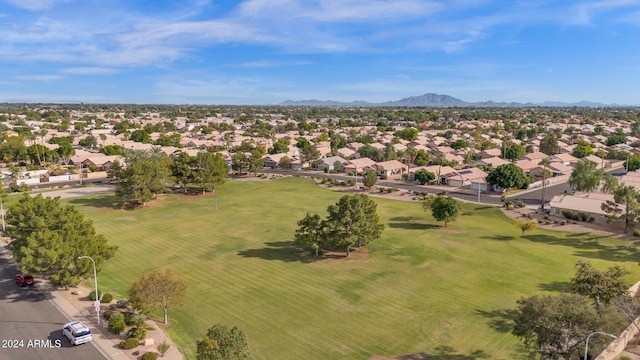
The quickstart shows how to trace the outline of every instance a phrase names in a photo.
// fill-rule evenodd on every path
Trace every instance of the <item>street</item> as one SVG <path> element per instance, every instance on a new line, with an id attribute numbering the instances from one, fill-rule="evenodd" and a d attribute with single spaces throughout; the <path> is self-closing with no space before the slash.
<path id="1" fill-rule="evenodd" d="M 49 360 L 102 359 L 106 357 L 91 343 L 73 347 L 68 340 L 63 336 L 61 331 L 64 324 L 69 321 L 38 288 L 38 279 L 33 287 L 18 287 L 14 281 L 14 277 L 17 272 L 7 250 L 0 248 L 2 252 L 0 258 L 0 360 Z"/>

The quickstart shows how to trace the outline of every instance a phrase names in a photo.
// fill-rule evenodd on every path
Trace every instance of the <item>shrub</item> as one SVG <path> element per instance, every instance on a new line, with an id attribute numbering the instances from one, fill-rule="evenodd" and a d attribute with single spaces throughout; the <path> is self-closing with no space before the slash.
<path id="1" fill-rule="evenodd" d="M 571 219 L 571 220 L 578 221 L 581 219 L 579 215 L 578 214 L 574 214 Z"/>
<path id="2" fill-rule="evenodd" d="M 595 219 L 592 215 L 592 217 L 589 217 L 588 222 L 591 223 L 595 221 Z"/>
<path id="3" fill-rule="evenodd" d="M 562 210 L 562 214 L 565 218 L 570 219 L 574 218 L 573 217 L 573 211 L 569 210 Z"/>
<path id="4" fill-rule="evenodd" d="M 388 176 L 386 174 L 382 174 L 381 176 L 380 174 L 380 179 L 385 180 L 387 180 Z"/>
<path id="5" fill-rule="evenodd" d="M 169 350 L 170 346 L 166 341 L 161 342 L 163 343 L 158 344 L 158 348 L 157 346 L 158 352 L 159 352 L 161 357 L 165 357 L 164 356 L 168 350 Z"/>
<path id="6" fill-rule="evenodd" d="M 109 332 L 113 333 L 114 334 L 120 334 L 126 327 L 124 316 L 122 313 L 115 312 L 111 314 L 109 321 L 108 328 Z"/>
<path id="7" fill-rule="evenodd" d="M 625 355 L 617 358 L 615 359 L 619 360 L 632 360 L 632 358 L 628 356 Z"/>
<path id="8" fill-rule="evenodd" d="M 635 236 L 640 236 L 640 229 L 634 229 L 633 234 Z"/>
<path id="9" fill-rule="evenodd" d="M 110 310 L 106 310 L 103 314 L 104 320 L 105 318 L 108 322 L 109 321 L 111 316 L 114 312 Z"/>
<path id="10" fill-rule="evenodd" d="M 119 299 L 121 300 L 117 300 L 116 305 L 119 308 L 126 308 L 130 305 L 129 304 L 128 300 L 124 299 Z"/>
<path id="11" fill-rule="evenodd" d="M 544 220 L 550 220 L 550 216 L 548 215 L 544 215 L 543 219 L 544 217 Z"/>
<path id="12" fill-rule="evenodd" d="M 140 340 L 144 339 L 146 337 L 147 333 L 146 329 L 143 327 L 133 327 L 127 331 L 126 338 L 129 339 L 134 338 Z"/>
<path id="13" fill-rule="evenodd" d="M 95 301 L 96 299 L 96 294 L 95 290 L 93 290 L 89 293 L 88 297 L 90 301 Z M 98 293 L 102 293 L 103 292 L 99 289 L 98 288 Z"/>
<path id="14" fill-rule="evenodd" d="M 579 212 L 578 214 L 579 218 L 583 221 L 587 221 L 589 217 L 587 213 L 583 212 Z"/>
<path id="15" fill-rule="evenodd" d="M 156 360 L 158 356 L 157 355 L 155 352 L 147 352 L 142 355 L 141 360 Z"/>
<path id="16" fill-rule="evenodd" d="M 515 206 L 518 208 L 523 208 L 527 205 L 521 200 L 518 200 L 515 202 Z"/>
<path id="17" fill-rule="evenodd" d="M 566 225 L 567 223 L 568 222 L 564 220 L 559 224 L 562 225 Z"/>
<path id="18" fill-rule="evenodd" d="M 387 193 L 392 193 L 393 192 L 393 188 L 387 188 Z"/>
<path id="19" fill-rule="evenodd" d="M 120 342 L 119 344 L 120 348 L 127 350 L 132 349 L 138 346 L 140 343 L 138 339 L 131 338 Z"/>
<path id="20" fill-rule="evenodd" d="M 110 303 L 113 299 L 113 295 L 110 293 L 106 293 L 102 295 L 101 303 Z"/>

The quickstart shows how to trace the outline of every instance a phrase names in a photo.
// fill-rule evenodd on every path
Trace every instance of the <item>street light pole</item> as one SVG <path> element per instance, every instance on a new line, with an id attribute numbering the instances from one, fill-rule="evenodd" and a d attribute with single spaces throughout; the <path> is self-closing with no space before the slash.
<path id="1" fill-rule="evenodd" d="M 93 267 L 94 280 L 95 288 L 95 296 L 96 300 L 94 301 L 94 305 L 96 312 L 98 325 L 100 325 L 100 314 L 99 316 L 100 310 L 100 299 L 98 291 L 97 273 L 96 268 L 96 264 L 93 258 L 92 258 L 88 256 L 79 256 L 78 259 L 88 259 L 92 261 Z"/>
<path id="2" fill-rule="evenodd" d="M 2 228 L 3 234 L 4 234 L 6 230 L 5 225 L 5 216 L 3 206 L 3 202 L 1 196 L 0 198 L 0 210 L 2 217 Z"/>
<path id="3" fill-rule="evenodd" d="M 590 337 L 595 334 L 599 334 L 604 335 L 610 337 L 614 339 L 618 339 L 616 338 L 618 337 L 612 334 L 601 332 L 594 332 L 590 334 L 589 334 L 586 339 L 584 356 L 584 360 L 587 360 L 588 354 L 588 345 Z"/>

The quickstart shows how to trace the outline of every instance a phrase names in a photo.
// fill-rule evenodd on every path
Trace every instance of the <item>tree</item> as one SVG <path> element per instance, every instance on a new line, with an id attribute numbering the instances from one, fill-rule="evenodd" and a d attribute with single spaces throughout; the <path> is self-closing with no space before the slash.
<path id="1" fill-rule="evenodd" d="M 149 134 L 144 130 L 136 130 L 132 132 L 129 139 L 135 142 L 148 143 L 152 142 Z"/>
<path id="2" fill-rule="evenodd" d="M 414 173 L 414 178 L 422 185 L 423 185 L 431 181 L 435 180 L 436 176 L 434 173 L 424 170 L 419 170 Z"/>
<path id="3" fill-rule="evenodd" d="M 589 192 L 595 190 L 598 186 L 603 175 L 603 170 L 596 170 L 596 164 L 590 161 L 580 161 L 576 163 L 575 167 L 570 176 L 569 185 L 579 191 Z"/>
<path id="4" fill-rule="evenodd" d="M 416 139 L 419 133 L 418 129 L 411 127 L 407 128 L 405 128 L 396 132 L 395 135 L 396 136 L 404 140 L 408 141 L 412 141 Z"/>
<path id="5" fill-rule="evenodd" d="M 341 248 L 346 249 L 346 256 L 350 256 L 350 250 L 351 246 L 356 245 L 359 247 L 366 245 L 373 240 L 379 237 L 384 227 L 377 214 L 377 205 L 369 196 L 362 194 L 346 195 L 340 198 L 338 202 L 334 205 L 330 205 L 327 209 L 328 215 L 325 223 L 327 244 L 335 248 Z"/>
<path id="6" fill-rule="evenodd" d="M 78 256 L 89 256 L 93 258 L 98 269 L 104 261 L 112 257 L 118 247 L 108 245 L 107 240 L 103 235 L 96 234 L 92 221 L 87 219 L 72 205 L 61 205 L 59 197 L 53 198 L 45 198 L 40 194 L 33 197 L 25 194 L 18 201 L 10 206 L 6 214 L 7 232 L 14 240 L 7 246 L 12 252 L 22 271 L 34 274 L 41 274 L 49 278 L 54 284 L 64 286 L 77 284 L 80 278 L 91 276 L 93 268 L 91 263 L 84 261 L 78 261 Z"/>
<path id="7" fill-rule="evenodd" d="M 558 140 L 554 133 L 548 133 L 544 138 L 540 140 L 540 144 L 539 149 L 542 153 L 549 155 L 554 155 L 560 153 L 560 148 L 558 144 Z"/>
<path id="8" fill-rule="evenodd" d="M 362 177 L 363 185 L 368 189 L 372 188 L 376 183 L 377 181 L 377 175 L 375 171 L 369 170 L 363 173 Z"/>
<path id="9" fill-rule="evenodd" d="M 627 159 L 624 164 L 625 169 L 631 172 L 635 171 L 640 168 L 640 156 L 633 154 L 632 153 Z"/>
<path id="10" fill-rule="evenodd" d="M 520 229 L 522 233 L 521 232 L 521 237 L 524 237 L 526 231 L 537 229 L 539 224 L 538 224 L 537 220 L 528 219 L 526 220 L 513 219 L 512 221 L 512 225 Z"/>
<path id="11" fill-rule="evenodd" d="M 172 307 L 183 303 L 186 290 L 186 283 L 181 279 L 177 277 L 168 269 L 164 271 L 155 270 L 142 276 L 139 280 L 132 282 L 128 291 L 130 304 L 136 309 L 143 313 L 162 309 L 164 316 L 164 324 L 168 324 L 167 310 Z"/>
<path id="12" fill-rule="evenodd" d="M 624 133 L 622 128 L 619 128 L 607 138 L 606 145 L 610 146 L 618 144 L 624 144 L 626 141 L 626 136 Z"/>
<path id="13" fill-rule="evenodd" d="M 497 167 L 487 176 L 487 180 L 490 184 L 494 184 L 504 189 L 519 188 L 525 188 L 529 183 L 529 179 L 519 167 L 514 164 L 505 164 Z"/>
<path id="14" fill-rule="evenodd" d="M 540 209 L 544 209 L 546 193 L 547 178 L 549 174 L 549 172 L 547 168 L 550 164 L 550 160 L 547 158 L 543 158 L 538 164 L 543 166 L 543 174 L 542 189 L 541 200 L 541 204 Z"/>
<path id="15" fill-rule="evenodd" d="M 228 170 L 228 165 L 220 153 L 200 152 L 195 158 L 192 165 L 193 174 L 194 178 L 194 182 L 201 184 L 203 195 L 207 190 L 212 191 L 215 186 L 223 184 L 227 176 Z"/>
<path id="16" fill-rule="evenodd" d="M 170 166 L 171 173 L 177 185 L 182 187 L 185 193 L 187 190 L 187 185 L 192 181 L 193 177 L 191 165 L 194 161 L 194 158 L 185 152 L 180 151 L 176 153 Z"/>
<path id="17" fill-rule="evenodd" d="M 520 144 L 513 143 L 506 140 L 503 144 L 503 153 L 506 159 L 514 161 L 521 158 L 526 154 L 526 150 L 524 146 Z"/>
<path id="18" fill-rule="evenodd" d="M 291 168 L 292 159 L 287 156 L 283 156 L 279 161 L 278 163 L 278 167 L 285 169 Z"/>
<path id="19" fill-rule="evenodd" d="M 155 197 L 157 199 L 159 193 L 166 191 L 168 185 L 170 181 L 171 171 L 167 162 L 138 159 L 130 163 L 124 168 L 119 169 L 115 174 L 119 181 L 116 185 L 115 195 L 121 202 L 138 203 L 143 205 L 148 201 Z"/>
<path id="20" fill-rule="evenodd" d="M 591 143 L 585 140 L 580 140 L 576 145 L 572 152 L 573 157 L 582 158 L 587 156 L 593 154 L 594 151 Z"/>
<path id="21" fill-rule="evenodd" d="M 297 244 L 306 246 L 315 253 L 316 258 L 319 254 L 319 250 L 326 238 L 325 233 L 324 224 L 321 218 L 318 214 L 306 214 L 304 218 L 298 222 L 298 229 L 296 229 L 294 237 Z"/>
<path id="22" fill-rule="evenodd" d="M 576 272 L 575 277 L 571 280 L 572 290 L 574 293 L 586 296 L 593 300 L 596 306 L 609 305 L 615 298 L 626 294 L 629 286 L 623 278 L 630 273 L 630 271 L 617 265 L 611 267 L 605 271 L 599 271 L 590 263 L 581 259 L 575 264 Z"/>
<path id="23" fill-rule="evenodd" d="M 258 146 L 251 151 L 251 155 L 249 161 L 249 171 L 256 175 L 258 171 L 264 169 L 264 160 L 263 156 L 266 154 L 264 147 Z"/>
<path id="24" fill-rule="evenodd" d="M 450 144 L 450 147 L 456 150 L 467 148 L 469 146 L 467 141 L 463 139 L 459 139 L 457 140 L 456 140 Z"/>
<path id="25" fill-rule="evenodd" d="M 433 217 L 438 221 L 444 221 L 446 228 L 449 221 L 454 221 L 462 212 L 462 206 L 460 202 L 452 197 L 443 194 L 439 194 L 426 200 L 423 204 L 423 208 L 426 210 L 431 209 Z"/>
<path id="26" fill-rule="evenodd" d="M 197 342 L 197 360 L 237 360 L 246 358 L 249 354 L 249 348 L 246 337 L 243 331 L 236 327 L 229 328 L 228 326 L 221 324 L 214 324 L 207 332 L 206 337 L 202 340 Z"/>
<path id="27" fill-rule="evenodd" d="M 612 326 L 610 321 L 605 321 L 592 306 L 589 306 L 587 297 L 575 294 L 563 294 L 556 296 L 540 296 L 536 295 L 518 300 L 514 318 L 514 326 L 512 333 L 523 341 L 532 358 L 537 356 L 541 359 L 575 359 L 583 348 L 585 338 L 595 329 L 602 331 L 617 332 L 618 329 Z M 594 339 L 594 345 L 601 339 Z"/>
<path id="28" fill-rule="evenodd" d="M 613 201 L 608 200 L 601 204 L 601 209 L 604 210 L 608 215 L 608 222 L 614 222 L 624 218 L 625 224 L 625 230 L 629 230 L 631 226 L 640 215 L 640 194 L 633 185 L 626 185 L 618 184 L 617 178 L 615 178 L 609 174 L 605 178 L 605 183 L 603 187 L 603 191 L 609 193 L 613 193 L 614 197 Z"/>

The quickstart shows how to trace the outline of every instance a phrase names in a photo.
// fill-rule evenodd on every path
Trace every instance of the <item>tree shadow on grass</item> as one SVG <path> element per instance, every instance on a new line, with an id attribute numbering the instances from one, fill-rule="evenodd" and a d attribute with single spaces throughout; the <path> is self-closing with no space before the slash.
<path id="1" fill-rule="evenodd" d="M 516 236 L 510 236 L 498 235 L 495 235 L 491 236 L 482 236 L 481 238 L 485 239 L 503 241 L 512 241 L 516 239 Z"/>
<path id="2" fill-rule="evenodd" d="M 459 354 L 453 347 L 447 346 L 440 346 L 436 348 L 434 354 L 430 354 L 423 352 L 417 353 L 398 356 L 393 359 L 400 360 L 466 360 L 487 359 L 491 357 L 482 350 L 476 350 L 469 354 Z"/>
<path id="3" fill-rule="evenodd" d="M 86 193 L 84 197 L 76 197 L 68 199 L 67 202 L 74 205 L 86 206 L 90 206 L 98 208 L 114 208 L 112 209 L 120 208 L 118 202 L 114 194 L 95 195 L 90 197 L 86 197 Z"/>
<path id="4" fill-rule="evenodd" d="M 572 247 L 578 250 L 575 255 L 581 257 L 606 260 L 616 262 L 638 262 L 640 259 L 640 253 L 635 244 L 629 242 L 629 245 L 611 246 L 606 246 L 599 243 L 600 237 L 583 237 L 575 236 L 564 238 L 549 235 L 533 234 L 525 236 L 525 239 L 535 242 Z"/>
<path id="5" fill-rule="evenodd" d="M 388 224 L 389 228 L 395 228 L 411 230 L 426 230 L 439 228 L 440 226 L 437 225 L 424 223 L 424 218 L 405 216 L 401 217 L 397 217 L 391 218 Z"/>
<path id="6" fill-rule="evenodd" d="M 266 247 L 258 249 L 247 249 L 238 252 L 238 255 L 249 258 L 260 258 L 266 260 L 277 260 L 285 262 L 297 262 L 308 263 L 325 258 L 321 257 L 315 258 L 307 251 L 301 249 L 295 246 L 293 241 L 274 241 L 274 242 L 265 242 Z"/>
<path id="7" fill-rule="evenodd" d="M 570 292 L 571 290 L 571 284 L 570 282 L 562 281 L 555 281 L 553 282 L 544 284 L 540 284 L 539 283 L 538 288 L 543 291 L 556 292 Z"/>
<path id="8" fill-rule="evenodd" d="M 476 310 L 475 313 L 484 317 L 488 320 L 487 322 L 488 326 L 497 331 L 501 333 L 510 333 L 513 329 L 515 314 L 515 310 L 511 309 L 500 309 L 496 310 L 489 311 L 481 310 Z"/>

